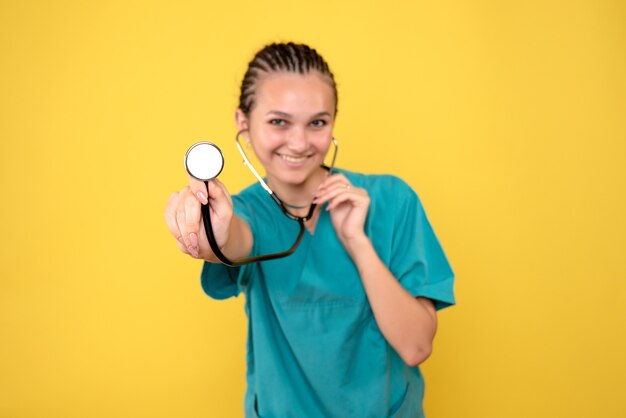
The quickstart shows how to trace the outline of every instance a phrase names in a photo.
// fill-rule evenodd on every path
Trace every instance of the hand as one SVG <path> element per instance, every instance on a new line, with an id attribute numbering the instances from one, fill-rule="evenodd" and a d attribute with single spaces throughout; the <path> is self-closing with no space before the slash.
<path id="1" fill-rule="evenodd" d="M 342 243 L 347 249 L 354 242 L 363 238 L 367 238 L 364 231 L 364 226 L 370 203 L 370 197 L 365 189 L 352 186 L 348 179 L 343 174 L 339 173 L 327 177 L 320 185 L 314 196 L 313 203 L 320 204 L 329 203 L 326 210 L 330 211 L 332 224 Z"/>
<path id="2" fill-rule="evenodd" d="M 206 204 L 210 206 L 212 224 L 215 237 L 219 247 L 223 248 L 228 240 L 233 213 L 233 206 L 231 197 L 223 184 L 216 179 L 210 180 L 207 200 L 207 189 L 205 183 L 190 177 L 190 184 L 184 187 L 180 192 L 176 192 L 171 195 L 166 206 L 164 217 L 169 230 L 176 239 L 180 250 L 195 257 L 213 261 L 217 260 L 209 245 L 201 215 L 201 205 Z"/>

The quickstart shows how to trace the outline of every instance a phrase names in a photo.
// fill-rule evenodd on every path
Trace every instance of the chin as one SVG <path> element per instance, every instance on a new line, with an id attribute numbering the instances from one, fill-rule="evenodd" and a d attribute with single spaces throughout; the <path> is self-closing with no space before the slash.
<path id="1" fill-rule="evenodd" d="M 313 176 L 316 171 L 314 167 L 307 167 L 297 170 L 281 170 L 279 175 L 273 177 L 284 184 L 287 184 L 293 186 L 298 186 L 304 184 L 307 180 Z"/>
<path id="2" fill-rule="evenodd" d="M 304 184 L 309 177 L 310 177 L 310 173 L 300 172 L 302 173 L 296 173 L 284 174 L 279 177 L 278 176 L 278 180 L 285 184 L 288 184 L 292 186 L 298 186 Z"/>

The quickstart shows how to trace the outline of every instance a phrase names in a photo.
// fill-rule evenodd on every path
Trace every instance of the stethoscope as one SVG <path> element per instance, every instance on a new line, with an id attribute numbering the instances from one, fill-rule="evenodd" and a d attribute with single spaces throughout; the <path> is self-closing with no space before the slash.
<path id="1" fill-rule="evenodd" d="M 248 257 L 237 260 L 230 260 L 221 251 L 214 236 L 210 214 L 210 208 L 208 204 L 201 206 L 203 220 L 206 233 L 209 243 L 214 254 L 223 264 L 233 267 L 255 262 L 271 260 L 289 256 L 294 252 L 302 240 L 305 230 L 305 222 L 311 219 L 317 205 L 311 203 L 307 215 L 303 217 L 292 214 L 286 205 L 267 184 L 250 162 L 240 142 L 240 136 L 243 131 L 239 131 L 236 136 L 235 141 L 239 152 L 243 158 L 243 162 L 250 170 L 260 184 L 287 217 L 299 223 L 300 230 L 294 244 L 286 251 L 264 255 Z M 210 142 L 198 142 L 190 147 L 186 153 L 184 161 L 187 172 L 193 177 L 204 182 L 208 192 L 209 180 L 217 177 L 221 172 L 224 166 L 224 157 L 218 146 Z M 324 166 L 331 174 L 334 168 L 338 147 L 337 140 L 333 137 L 334 152 L 330 166 Z"/>

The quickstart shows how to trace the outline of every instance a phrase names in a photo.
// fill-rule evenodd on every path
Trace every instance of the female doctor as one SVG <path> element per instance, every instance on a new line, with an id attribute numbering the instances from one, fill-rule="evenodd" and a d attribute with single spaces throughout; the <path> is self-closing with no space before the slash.
<path id="1" fill-rule="evenodd" d="M 391 175 L 366 175 L 323 165 L 331 146 L 338 99 L 334 77 L 325 60 L 313 49 L 300 43 L 270 44 L 260 50 L 249 64 L 242 83 L 239 106 L 235 114 L 238 135 L 245 140 L 265 169 L 267 186 L 280 198 L 280 207 L 257 182 L 233 197 L 217 178 L 206 183 L 190 177 L 189 185 L 170 196 L 165 212 L 166 223 L 182 252 L 204 261 L 200 280 L 207 295 L 220 300 L 245 292 L 245 307 L 249 322 L 247 345 L 247 387 L 244 404 L 246 417 L 423 417 L 424 381 L 418 365 L 430 356 L 437 327 L 437 310 L 454 304 L 453 285 L 454 275 L 416 193 L 403 181 Z M 269 261 L 246 263 L 233 267 L 222 264 L 208 242 L 201 213 L 201 205 L 209 206 L 213 232 L 219 251 L 230 260 L 280 252 L 290 247 L 298 233 L 298 225 L 282 209 L 297 217 L 306 217 L 304 237 L 291 255 Z"/>

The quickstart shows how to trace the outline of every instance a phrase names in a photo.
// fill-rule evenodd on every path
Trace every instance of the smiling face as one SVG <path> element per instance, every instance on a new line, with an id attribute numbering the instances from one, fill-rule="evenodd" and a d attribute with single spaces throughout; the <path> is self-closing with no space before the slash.
<path id="1" fill-rule="evenodd" d="M 280 189 L 303 188 L 309 190 L 318 186 L 326 172 L 320 167 L 331 144 L 335 110 L 335 101 L 334 92 L 327 78 L 315 70 L 305 74 L 289 72 L 273 72 L 265 74 L 257 82 L 255 94 L 255 104 L 247 117 L 241 110 L 237 110 L 237 122 L 239 130 L 248 129 L 243 135 L 250 143 L 258 159 L 264 167 L 270 184 Z"/>

